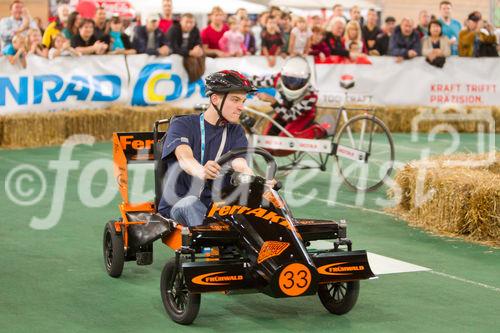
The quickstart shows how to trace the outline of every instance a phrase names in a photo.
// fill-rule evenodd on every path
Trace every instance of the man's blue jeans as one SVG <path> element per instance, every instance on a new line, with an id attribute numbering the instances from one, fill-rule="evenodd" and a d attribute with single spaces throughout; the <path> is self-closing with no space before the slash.
<path id="1" fill-rule="evenodd" d="M 207 210 L 206 206 L 202 203 L 198 197 L 194 196 L 187 196 L 176 203 L 172 207 L 170 213 L 171 218 L 175 220 L 185 226 L 189 226 L 190 227 L 202 225 Z"/>

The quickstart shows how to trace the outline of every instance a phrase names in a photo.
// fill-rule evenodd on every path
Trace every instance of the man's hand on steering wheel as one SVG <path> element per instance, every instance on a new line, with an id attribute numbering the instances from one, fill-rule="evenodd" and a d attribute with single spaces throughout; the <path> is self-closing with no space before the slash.
<path id="1" fill-rule="evenodd" d="M 221 166 L 213 160 L 210 160 L 206 162 L 206 163 L 203 167 L 203 179 L 210 180 L 216 179 L 221 170 Z"/>

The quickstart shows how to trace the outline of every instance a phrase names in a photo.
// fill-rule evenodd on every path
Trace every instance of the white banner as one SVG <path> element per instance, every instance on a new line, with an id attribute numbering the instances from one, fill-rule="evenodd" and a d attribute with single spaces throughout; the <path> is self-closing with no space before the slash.
<path id="1" fill-rule="evenodd" d="M 0 115 L 15 112 L 48 111 L 66 109 L 100 108 L 117 103 L 124 103 L 134 105 L 148 105 L 168 102 L 181 107 L 191 107 L 198 103 L 207 103 L 203 78 L 190 84 L 180 56 L 173 56 L 164 58 L 145 55 L 126 56 L 86 56 L 78 58 L 62 57 L 51 60 L 29 55 L 27 69 L 11 65 L 6 57 L 0 57 Z M 448 58 L 443 69 L 432 67 L 422 58 L 396 63 L 392 57 L 372 57 L 370 65 L 357 65 L 315 64 L 309 59 L 317 77 L 312 79 L 319 91 L 319 104 L 323 106 L 338 106 L 344 100 L 344 91 L 339 85 L 340 76 L 347 74 L 352 75 L 357 85 L 349 91 L 349 101 L 358 104 L 403 105 L 428 106 L 459 105 L 500 106 L 500 61 L 496 58 L 469 59 L 454 57 Z M 266 75 L 277 73 L 285 62 L 281 57 L 273 68 L 269 67 L 264 57 L 253 56 L 240 58 L 206 59 L 206 74 L 225 69 L 236 69 L 248 75 Z M 274 89 L 264 89 L 266 93 L 275 94 Z"/>
<path id="2" fill-rule="evenodd" d="M 500 105 L 500 58 L 463 58 L 453 57 L 447 58 L 444 68 L 437 68 L 427 63 L 422 57 L 397 63 L 390 57 L 370 57 L 372 65 L 344 65 L 316 64 L 317 80 L 317 85 L 320 95 L 320 105 L 327 106 L 338 106 L 344 99 L 345 91 L 338 85 L 341 75 L 353 75 L 355 82 L 355 87 L 349 90 L 349 102 L 363 104 L 432 106 L 454 105 L 496 106 Z"/>
<path id="3" fill-rule="evenodd" d="M 72 58 L 68 57 L 60 57 L 50 60 L 36 56 L 28 56 L 27 61 L 27 68 L 23 68 L 18 65 L 11 65 L 6 57 L 0 57 L 0 114 L 15 112 L 29 112 L 68 109 L 101 108 L 117 102 L 128 103 L 128 78 L 124 56 L 99 56 Z"/>

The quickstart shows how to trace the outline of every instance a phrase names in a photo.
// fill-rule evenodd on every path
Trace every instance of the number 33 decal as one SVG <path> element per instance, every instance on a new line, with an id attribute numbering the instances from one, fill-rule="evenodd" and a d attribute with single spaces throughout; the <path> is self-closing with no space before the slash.
<path id="1" fill-rule="evenodd" d="M 307 291 L 310 285 L 311 281 L 311 275 L 310 271 L 308 267 L 302 264 L 298 263 L 294 263 L 285 267 L 282 271 L 279 277 L 279 287 L 283 293 L 289 296 L 298 296 L 302 294 Z"/>

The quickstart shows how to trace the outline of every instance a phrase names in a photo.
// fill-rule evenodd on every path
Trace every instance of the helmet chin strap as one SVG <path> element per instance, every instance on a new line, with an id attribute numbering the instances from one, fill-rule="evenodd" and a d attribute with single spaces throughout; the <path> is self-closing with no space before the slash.
<path id="1" fill-rule="evenodd" d="M 223 96 L 222 100 L 220 108 L 219 108 L 210 100 L 212 105 L 216 111 L 219 117 L 216 123 L 216 126 L 225 126 L 225 125 L 230 122 L 223 116 L 222 111 L 225 101 L 228 95 L 227 91 Z"/>

